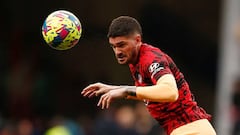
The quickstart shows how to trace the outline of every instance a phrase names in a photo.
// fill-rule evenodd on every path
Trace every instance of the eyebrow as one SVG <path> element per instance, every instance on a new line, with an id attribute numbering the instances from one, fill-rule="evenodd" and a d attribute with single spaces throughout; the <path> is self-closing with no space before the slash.
<path id="1" fill-rule="evenodd" d="M 119 42 L 118 42 L 114 44 L 112 44 L 110 43 L 111 46 L 118 46 L 125 43 L 125 41 L 121 41 Z"/>
<path id="2" fill-rule="evenodd" d="M 109 40 L 109 44 L 113 47 L 115 46 L 116 47 L 123 45 L 127 43 L 127 41 L 123 40 L 118 41 L 120 42 L 117 42 L 113 43 L 115 42 L 111 43 Z"/>
<path id="3" fill-rule="evenodd" d="M 125 41 L 121 41 L 117 43 L 115 44 L 118 45 L 125 43 Z"/>

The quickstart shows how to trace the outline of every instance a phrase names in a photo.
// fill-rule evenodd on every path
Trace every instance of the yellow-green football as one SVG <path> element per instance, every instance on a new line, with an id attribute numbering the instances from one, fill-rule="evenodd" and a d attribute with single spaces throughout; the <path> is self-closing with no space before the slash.
<path id="1" fill-rule="evenodd" d="M 66 50 L 71 48 L 75 46 L 78 42 L 81 36 L 82 30 L 81 24 L 78 18 L 72 13 L 68 11 L 64 10 L 59 10 L 50 14 L 45 20 L 42 27 L 42 34 L 44 39 L 49 46 L 57 50 Z"/>

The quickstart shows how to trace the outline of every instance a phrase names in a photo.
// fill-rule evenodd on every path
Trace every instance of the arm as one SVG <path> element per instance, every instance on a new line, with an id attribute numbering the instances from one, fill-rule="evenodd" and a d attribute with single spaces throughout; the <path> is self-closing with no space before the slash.
<path id="1" fill-rule="evenodd" d="M 177 100 L 178 96 L 178 91 L 174 77 L 170 74 L 167 74 L 163 76 L 157 81 L 157 84 L 153 86 L 137 87 L 136 87 L 135 91 L 133 90 L 130 92 L 127 93 L 135 93 L 135 96 L 131 95 L 128 94 L 127 99 L 141 100 L 146 99 L 150 101 L 161 102 L 172 102 Z"/>
<path id="2" fill-rule="evenodd" d="M 164 75 L 158 79 L 156 85 L 150 86 L 141 87 L 137 87 L 135 91 L 137 99 L 146 99 L 150 101 L 159 102 L 173 102 L 177 100 L 178 98 L 178 90 L 174 76 L 171 74 L 166 74 Z M 134 93 L 134 91 L 131 92 Z"/>
<path id="3" fill-rule="evenodd" d="M 178 91 L 175 79 L 172 74 L 166 74 L 164 75 L 158 79 L 157 84 L 152 86 L 139 87 L 133 86 L 115 86 L 107 85 L 99 83 L 93 84 L 89 86 L 82 91 L 82 94 L 85 96 L 91 97 L 95 95 L 96 96 L 102 94 L 99 100 L 98 105 L 98 106 L 102 106 L 102 109 L 107 108 L 108 108 L 110 104 L 113 99 L 121 98 L 134 99 L 138 99 L 140 100 L 145 99 L 150 101 L 159 102 L 173 102 L 177 100 L 178 96 Z"/>
<path id="4" fill-rule="evenodd" d="M 112 100 L 114 99 L 121 98 L 134 99 L 138 99 L 142 100 L 144 99 L 155 102 L 173 102 L 177 100 L 178 96 L 178 90 L 175 79 L 172 74 L 166 74 L 164 75 L 158 79 L 157 84 L 152 86 L 139 87 L 133 86 L 122 86 L 117 89 L 112 90 L 102 95 L 99 100 L 98 105 L 98 106 L 102 106 L 102 109 L 107 108 L 109 107 Z"/>

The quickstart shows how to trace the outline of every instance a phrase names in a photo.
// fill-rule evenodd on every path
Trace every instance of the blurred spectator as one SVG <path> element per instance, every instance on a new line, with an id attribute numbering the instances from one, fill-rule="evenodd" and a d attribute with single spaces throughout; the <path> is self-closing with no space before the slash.
<path id="1" fill-rule="evenodd" d="M 24 120 L 20 120 L 18 123 L 16 129 L 17 127 L 17 134 L 20 135 L 34 135 L 34 131 L 32 122 L 26 119 L 22 119 Z"/>
<path id="2" fill-rule="evenodd" d="M 136 117 L 134 113 L 134 109 L 131 107 L 126 105 L 124 106 L 123 106 L 117 109 L 116 114 L 115 112 L 115 117 L 117 124 L 121 127 L 125 129 L 129 129 L 133 128 L 135 123 Z"/>
<path id="3" fill-rule="evenodd" d="M 82 129 L 80 125 L 78 125 L 75 121 L 68 119 L 64 122 L 65 127 L 68 129 L 71 134 L 72 135 L 84 135 L 83 129 Z"/>
<path id="4" fill-rule="evenodd" d="M 136 105 L 135 111 L 137 119 L 136 120 L 136 129 L 139 134 L 143 135 L 147 135 L 150 131 L 152 127 L 153 123 L 153 120 L 148 113 L 146 109 L 146 108 L 143 103 L 140 103 Z"/>
<path id="5" fill-rule="evenodd" d="M 234 88 L 232 100 L 233 108 L 233 120 L 234 124 L 233 131 L 233 135 L 239 135 L 240 133 L 240 78 L 238 78 L 234 84 Z"/>
<path id="6" fill-rule="evenodd" d="M 58 125 L 53 127 L 49 129 L 48 129 L 45 135 L 72 135 L 68 129 L 64 126 L 62 126 Z"/>
<path id="7" fill-rule="evenodd" d="M 235 33 L 236 37 L 236 38 L 238 41 L 240 45 L 240 20 L 237 24 L 235 32 L 236 34 Z"/>
<path id="8" fill-rule="evenodd" d="M 49 125 L 50 124 L 48 129 L 46 130 L 45 135 L 84 135 L 84 133 L 80 125 L 77 124 L 77 122 L 67 118 L 60 116 L 56 116 L 50 121 Z M 60 133 L 61 132 L 63 133 Z"/>
<path id="9" fill-rule="evenodd" d="M 135 127 L 137 131 L 140 135 L 163 135 L 164 133 L 163 129 L 157 124 L 156 120 L 155 120 L 151 117 L 144 104 L 145 103 L 138 103 L 137 105 L 136 103 L 135 111 L 137 120 L 136 118 L 136 125 Z"/>
<path id="10" fill-rule="evenodd" d="M 98 118 L 97 116 L 95 123 L 91 126 L 95 126 L 93 127 L 94 133 L 93 131 L 94 135 L 121 135 L 119 131 L 120 131 L 119 127 L 118 127 L 116 122 L 114 121 L 113 114 L 114 110 L 108 111 L 110 110 L 104 111 L 106 110 L 102 111 L 98 114 Z M 109 108 L 112 109 L 114 108 Z"/>
<path id="11" fill-rule="evenodd" d="M 115 118 L 116 122 L 119 127 L 120 131 L 119 130 L 120 135 L 138 135 L 137 131 L 135 129 L 135 125 L 137 117 L 136 117 L 135 113 L 134 108 L 128 105 L 125 105 L 123 106 L 119 108 L 118 107 L 115 113 Z"/>
<path id="12" fill-rule="evenodd" d="M 13 123 L 8 121 L 4 121 L 4 123 L 1 128 L 0 131 L 0 135 L 15 135 L 15 131 L 16 133 Z"/>
<path id="13" fill-rule="evenodd" d="M 95 129 L 93 128 L 97 126 L 94 126 L 94 122 L 95 122 L 98 120 L 96 119 L 95 119 L 89 115 L 83 114 L 81 114 L 78 119 L 79 126 L 80 124 L 83 130 L 86 135 L 94 135 L 95 130 L 93 130 Z"/>
<path id="14" fill-rule="evenodd" d="M 128 105 L 128 104 L 117 106 L 112 106 L 110 109 L 112 110 L 106 110 L 101 111 L 101 112 L 97 118 L 93 128 L 95 132 L 94 131 L 94 135 L 165 135 L 163 131 L 156 121 L 152 118 L 142 102 L 140 102 L 135 105 Z"/>

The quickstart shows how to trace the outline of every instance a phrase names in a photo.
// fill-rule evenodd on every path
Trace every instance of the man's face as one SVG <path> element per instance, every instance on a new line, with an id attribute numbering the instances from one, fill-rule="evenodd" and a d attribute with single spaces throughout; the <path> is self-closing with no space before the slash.
<path id="1" fill-rule="evenodd" d="M 133 35 L 125 36 L 121 36 L 112 38 L 111 36 L 109 39 L 109 43 L 110 43 L 112 47 L 119 64 L 132 64 L 136 63 L 137 59 L 138 52 L 141 44 L 141 36 L 138 34 L 131 34 Z"/>

